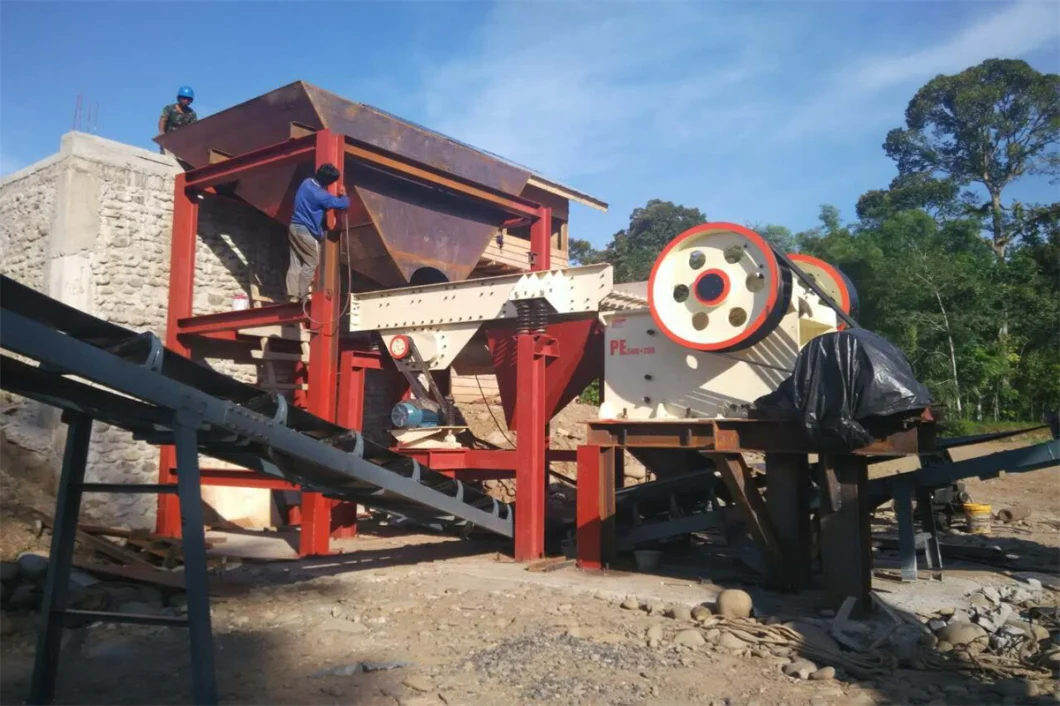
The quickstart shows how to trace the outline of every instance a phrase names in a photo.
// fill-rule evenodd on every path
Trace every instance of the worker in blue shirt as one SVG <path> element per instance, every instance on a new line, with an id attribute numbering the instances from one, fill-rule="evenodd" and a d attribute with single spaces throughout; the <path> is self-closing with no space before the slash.
<path id="1" fill-rule="evenodd" d="M 308 297 L 310 285 L 314 278 L 320 258 L 320 247 L 325 235 L 324 221 L 327 209 L 348 209 L 350 202 L 343 184 L 338 185 L 339 196 L 334 196 L 326 189 L 340 178 L 339 170 L 333 164 L 324 164 L 317 171 L 314 177 L 307 178 L 301 184 L 296 194 L 293 212 L 289 228 L 290 261 L 286 279 L 287 300 L 295 302 L 303 301 Z"/>

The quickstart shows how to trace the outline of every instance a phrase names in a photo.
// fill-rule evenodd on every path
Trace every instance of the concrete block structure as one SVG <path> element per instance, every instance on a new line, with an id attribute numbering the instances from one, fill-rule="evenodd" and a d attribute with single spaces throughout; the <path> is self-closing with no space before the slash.
<path id="1" fill-rule="evenodd" d="M 0 180 L 0 271 L 67 304 L 132 329 L 162 332 L 165 326 L 174 176 L 182 169 L 170 156 L 73 131 L 63 136 L 59 153 Z M 243 203 L 214 196 L 201 203 L 200 238 L 196 267 L 202 285 L 195 300 L 196 314 L 230 310 L 235 296 L 248 290 L 250 276 L 256 277 L 262 296 L 281 296 L 287 255 L 283 227 Z M 54 412 L 17 399 L 11 400 L 2 431 L 8 458 L 45 474 L 57 472 L 64 430 Z M 158 449 L 132 440 L 124 431 L 97 427 L 89 457 L 89 477 L 98 482 L 156 482 L 158 471 Z M 155 499 L 147 495 L 101 496 L 86 496 L 86 511 L 98 521 L 139 528 L 154 527 Z M 256 382 L 256 364 L 226 361 L 204 361 L 245 381 Z"/>

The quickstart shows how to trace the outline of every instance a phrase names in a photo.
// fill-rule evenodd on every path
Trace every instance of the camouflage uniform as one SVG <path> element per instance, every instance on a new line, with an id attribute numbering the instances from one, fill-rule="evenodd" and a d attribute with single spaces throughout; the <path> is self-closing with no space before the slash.
<path id="1" fill-rule="evenodd" d="M 181 110 L 179 104 L 171 104 L 164 107 L 161 116 L 164 120 L 164 132 L 167 133 L 185 126 L 194 122 L 198 119 L 194 110 L 188 108 L 186 112 Z M 166 154 L 166 150 L 162 147 L 159 152 Z"/>

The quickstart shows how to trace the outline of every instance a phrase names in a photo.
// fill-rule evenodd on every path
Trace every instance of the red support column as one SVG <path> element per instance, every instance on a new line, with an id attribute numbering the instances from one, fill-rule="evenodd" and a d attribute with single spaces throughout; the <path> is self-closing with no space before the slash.
<path id="1" fill-rule="evenodd" d="M 308 390 L 307 397 L 308 411 L 325 420 L 336 421 L 338 358 L 338 314 L 341 291 L 338 233 L 334 233 L 335 221 L 333 214 L 329 214 L 327 235 L 323 244 L 322 261 L 318 268 L 310 306 L 311 330 Z M 303 492 L 301 502 L 302 522 L 299 551 L 300 556 L 328 554 L 331 503 L 318 493 Z M 335 193 L 338 183 L 343 183 L 343 137 L 325 129 L 316 133 L 315 168 L 329 162 L 339 169 L 341 179 L 329 188 Z"/>
<path id="2" fill-rule="evenodd" d="M 180 173 L 175 178 L 168 302 L 165 345 L 171 350 L 185 356 L 189 356 L 189 350 L 178 340 L 179 320 L 192 315 L 198 214 L 198 202 L 194 194 L 187 193 L 185 173 Z M 156 526 L 157 534 L 172 537 L 180 536 L 181 526 L 178 497 L 174 494 L 164 493 L 158 495 Z M 169 445 L 160 447 L 159 484 L 176 484 L 176 456 L 174 446 Z"/>
<path id="3" fill-rule="evenodd" d="M 517 509 L 515 520 L 515 560 L 520 561 L 532 561 L 544 555 L 547 430 L 548 419 L 545 407 L 546 391 L 545 373 L 547 357 L 555 354 L 552 339 L 538 334 L 522 332 L 517 335 L 517 378 L 519 394 L 517 399 L 518 445 L 519 456 L 516 472 Z"/>
<path id="4" fill-rule="evenodd" d="M 531 226 L 530 246 L 532 259 L 531 264 L 531 271 L 551 270 L 551 261 L 552 211 L 551 207 L 539 207 L 538 212 L 538 219 Z"/>
<path id="5" fill-rule="evenodd" d="M 364 395 L 367 370 L 357 360 L 356 351 L 346 350 L 340 354 L 340 364 L 337 422 L 340 426 L 350 429 L 363 430 Z M 332 501 L 331 538 L 349 538 L 357 535 L 357 504 L 343 501 Z"/>
<path id="6" fill-rule="evenodd" d="M 614 512 L 615 496 L 614 475 L 615 459 L 621 456 L 622 451 L 613 447 L 579 446 L 577 450 L 577 470 L 578 476 L 576 514 L 577 565 L 584 570 L 600 570 L 612 557 L 614 541 Z"/>

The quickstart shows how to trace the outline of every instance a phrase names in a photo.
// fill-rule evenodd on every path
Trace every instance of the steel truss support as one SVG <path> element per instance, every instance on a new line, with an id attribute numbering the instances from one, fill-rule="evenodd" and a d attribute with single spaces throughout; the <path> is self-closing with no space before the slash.
<path id="1" fill-rule="evenodd" d="M 545 499 L 547 487 L 546 456 L 549 435 L 546 408 L 546 370 L 548 358 L 557 356 L 554 339 L 533 331 L 522 331 L 516 335 L 517 356 L 516 360 L 518 388 L 517 409 L 516 417 L 519 421 L 518 458 L 516 473 L 516 484 L 519 509 L 515 519 L 515 560 L 520 561 L 531 561 L 544 556 L 545 513 Z"/>
<path id="2" fill-rule="evenodd" d="M 182 412 L 177 412 L 174 425 L 178 468 L 176 489 L 183 526 L 182 543 L 188 614 L 187 619 L 67 609 L 67 603 L 72 561 L 83 492 L 136 492 L 144 488 L 114 484 L 90 484 L 84 482 L 86 465 L 93 421 L 88 415 L 68 412 L 63 416 L 68 425 L 66 445 L 56 502 L 55 519 L 41 611 L 41 621 L 31 686 L 30 703 L 43 704 L 53 701 L 58 673 L 64 616 L 89 617 L 98 621 L 189 627 L 193 696 L 195 704 L 216 704 L 217 700 L 208 589 L 205 536 L 198 460 L 197 419 Z M 159 488 L 151 487 L 151 492 L 158 492 Z"/>
<path id="3" fill-rule="evenodd" d="M 339 360 L 338 350 L 339 332 L 338 312 L 341 295 L 340 250 L 334 213 L 328 212 L 328 234 L 323 244 L 322 260 L 317 270 L 317 276 L 311 299 L 311 310 L 307 404 L 309 412 L 327 421 L 336 422 Z M 331 523 L 331 502 L 318 493 L 303 491 L 301 502 L 302 525 L 298 552 L 302 556 L 328 554 Z M 329 162 L 340 171 L 339 179 L 329 188 L 334 193 L 343 181 L 343 138 L 327 129 L 316 132 L 315 169 Z"/>
<path id="4" fill-rule="evenodd" d="M 184 335 L 215 335 L 249 326 L 288 323 L 299 324 L 306 318 L 299 305 L 283 305 L 250 312 L 227 312 L 194 318 L 192 309 L 198 224 L 198 192 L 276 164 L 313 158 L 317 167 L 329 162 L 343 172 L 343 137 L 328 130 L 320 130 L 311 135 L 276 144 L 178 175 L 175 184 L 169 299 L 167 316 L 166 347 L 185 356 L 191 355 Z M 309 365 L 299 373 L 308 379 L 308 393 L 303 397 L 297 393 L 294 401 L 304 403 L 313 414 L 328 421 L 337 421 L 338 366 L 338 315 L 341 293 L 339 244 L 335 233 L 331 233 L 325 243 L 310 306 L 311 333 Z M 301 503 L 301 531 L 299 553 L 303 556 L 328 553 L 332 503 L 318 493 L 304 492 Z M 160 535 L 178 537 L 183 525 L 176 497 L 160 493 L 156 529 Z M 162 446 L 160 453 L 159 483 L 169 485 L 176 483 L 176 454 L 173 446 Z M 230 474 L 223 477 L 207 474 L 207 483 L 236 486 L 239 478 Z M 262 487 L 261 480 L 248 478 L 248 487 Z M 329 214 L 328 229 L 335 228 L 334 214 Z M 363 404 L 363 397 L 350 401 L 359 407 Z"/>
<path id="5" fill-rule="evenodd" d="M 612 560 L 615 543 L 615 477 L 621 465 L 615 459 L 622 459 L 622 448 L 585 445 L 577 447 L 577 466 L 578 480 L 576 500 L 576 538 L 578 567 L 584 570 L 601 570 Z"/>

